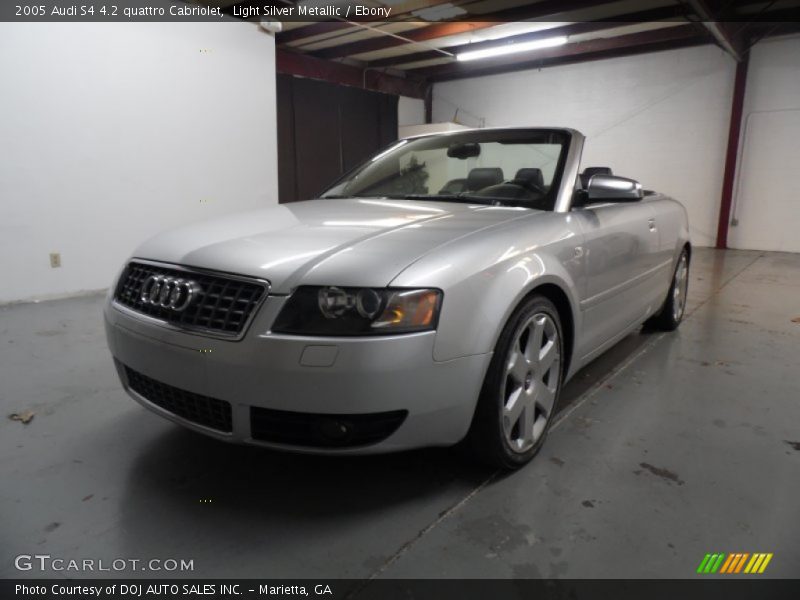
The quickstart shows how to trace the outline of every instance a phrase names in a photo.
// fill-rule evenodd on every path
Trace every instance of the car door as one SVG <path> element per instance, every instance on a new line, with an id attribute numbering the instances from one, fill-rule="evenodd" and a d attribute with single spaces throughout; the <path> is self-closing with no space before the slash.
<path id="1" fill-rule="evenodd" d="M 598 353 L 612 344 L 632 325 L 643 320 L 654 311 L 654 277 L 659 259 L 659 238 L 653 206 L 646 200 L 641 201 L 595 204 L 573 209 L 571 214 L 578 222 L 583 232 L 584 273 L 581 306 L 583 316 L 582 359 Z"/>

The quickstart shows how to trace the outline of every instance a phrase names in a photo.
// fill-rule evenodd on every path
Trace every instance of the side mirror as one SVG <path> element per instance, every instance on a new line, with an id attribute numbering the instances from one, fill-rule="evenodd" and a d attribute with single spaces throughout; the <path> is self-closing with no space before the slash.
<path id="1" fill-rule="evenodd" d="M 635 202 L 641 200 L 644 196 L 641 184 L 635 180 L 618 176 L 602 174 L 595 174 L 590 179 L 587 187 L 578 197 L 578 205 L 605 202 Z"/>

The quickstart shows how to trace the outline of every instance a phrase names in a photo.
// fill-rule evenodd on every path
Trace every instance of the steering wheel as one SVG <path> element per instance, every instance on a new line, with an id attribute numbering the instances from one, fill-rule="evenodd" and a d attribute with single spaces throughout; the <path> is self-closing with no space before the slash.
<path id="1" fill-rule="evenodd" d="M 536 193 L 542 195 L 546 193 L 545 189 L 537 184 L 528 179 L 522 178 L 514 178 L 505 183 L 516 185 L 521 187 L 525 189 Z"/>

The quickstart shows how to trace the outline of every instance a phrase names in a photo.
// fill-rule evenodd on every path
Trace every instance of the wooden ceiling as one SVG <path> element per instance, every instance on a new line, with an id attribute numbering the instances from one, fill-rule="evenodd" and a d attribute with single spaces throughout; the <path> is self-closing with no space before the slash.
<path id="1" fill-rule="evenodd" d="M 424 97 L 431 83 L 521 69 L 540 68 L 576 62 L 711 43 L 718 44 L 738 60 L 756 38 L 800 30 L 800 0 L 538 0 L 530 3 L 517 0 L 360 0 L 361 5 L 392 8 L 390 20 L 373 17 L 306 22 L 283 22 L 283 30 L 276 35 L 278 71 L 415 97 Z M 532 41 L 557 36 L 567 36 L 567 44 L 463 63 L 454 57 L 461 52 Z M 277 0 L 273 4 L 287 6 L 298 2 Z M 232 2 L 224 2 L 226 12 L 232 12 Z"/>

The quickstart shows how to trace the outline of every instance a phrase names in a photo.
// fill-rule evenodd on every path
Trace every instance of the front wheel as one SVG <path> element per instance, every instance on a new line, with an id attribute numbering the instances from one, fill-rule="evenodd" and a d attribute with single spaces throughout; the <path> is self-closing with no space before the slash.
<path id="1" fill-rule="evenodd" d="M 515 469 L 529 462 L 541 447 L 552 422 L 563 380 L 564 349 L 561 324 L 557 309 L 546 297 L 535 295 L 516 309 L 501 333 L 486 376 L 468 437 L 469 445 L 477 458 L 496 467 L 507 469 Z"/>
<path id="2" fill-rule="evenodd" d="M 689 256 L 685 247 L 679 256 L 669 291 L 661 310 L 647 321 L 646 325 L 665 331 L 673 331 L 678 327 L 684 316 L 688 289 L 689 267 Z"/>

